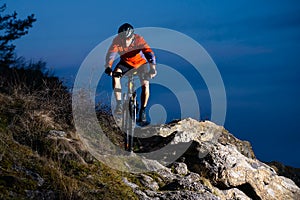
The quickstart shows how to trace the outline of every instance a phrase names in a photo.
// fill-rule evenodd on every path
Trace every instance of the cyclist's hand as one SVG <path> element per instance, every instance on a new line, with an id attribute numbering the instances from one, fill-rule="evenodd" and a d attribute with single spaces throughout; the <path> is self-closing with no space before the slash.
<path id="1" fill-rule="evenodd" d="M 149 74 L 151 79 L 155 77 L 157 74 L 157 73 L 156 69 L 151 68 L 149 71 Z"/>
<path id="2" fill-rule="evenodd" d="M 112 76 L 112 69 L 109 67 L 108 66 L 105 70 L 105 73 L 110 76 Z"/>

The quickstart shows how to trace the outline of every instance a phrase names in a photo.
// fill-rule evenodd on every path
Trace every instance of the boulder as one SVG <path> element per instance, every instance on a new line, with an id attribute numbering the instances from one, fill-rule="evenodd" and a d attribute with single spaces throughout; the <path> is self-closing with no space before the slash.
<path id="1" fill-rule="evenodd" d="M 179 145 L 183 143 L 191 142 L 189 149 L 175 162 L 167 167 L 160 166 L 157 171 L 151 173 L 139 175 L 139 187 L 132 188 L 141 199 L 231 199 L 264 199 L 268 200 L 279 199 L 300 199 L 300 189 L 291 179 L 278 175 L 274 169 L 268 165 L 256 159 L 250 143 L 246 141 L 242 141 L 235 137 L 224 128 L 209 121 L 204 121 L 200 122 L 189 118 L 166 125 L 161 126 L 154 135 L 156 135 L 155 140 L 163 141 L 163 138 L 171 138 L 170 145 Z M 151 145 L 151 139 L 146 141 Z"/>

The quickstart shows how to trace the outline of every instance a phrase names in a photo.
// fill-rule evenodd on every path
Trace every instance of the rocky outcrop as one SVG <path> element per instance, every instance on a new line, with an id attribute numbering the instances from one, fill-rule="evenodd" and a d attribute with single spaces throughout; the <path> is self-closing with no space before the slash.
<path id="1" fill-rule="evenodd" d="M 274 169 L 278 175 L 284 176 L 293 180 L 298 187 L 300 187 L 300 170 L 299 168 L 295 168 L 290 166 L 286 166 L 280 162 L 272 161 L 273 162 L 268 162 L 266 163 Z"/>
<path id="2" fill-rule="evenodd" d="M 181 121 L 160 127 L 155 134 L 155 140 L 171 137 L 173 145 L 192 141 L 190 148 L 174 163 L 167 167 L 160 166 L 160 170 L 151 173 L 138 175 L 138 183 L 133 187 L 131 186 L 140 199 L 267 199 L 300 199 L 300 188 L 290 179 L 283 176 L 279 176 L 273 168 L 266 164 L 256 159 L 249 142 L 239 140 L 222 127 L 208 121 L 201 122 L 191 119 L 186 119 Z M 148 141 L 141 145 L 145 147 L 149 147 L 151 142 L 149 139 Z M 130 181 L 126 180 L 129 186 Z"/>
<path id="3" fill-rule="evenodd" d="M 169 168 L 160 166 L 162 168 L 154 173 L 144 174 L 136 176 L 139 180 L 140 185 L 136 185 L 131 183 L 126 179 L 124 180 L 128 186 L 132 187 L 135 192 L 139 197 L 141 199 L 190 199 L 221 199 L 217 196 L 216 196 L 210 188 L 204 184 L 204 180 L 199 174 L 191 172 L 187 170 L 187 166 L 183 163 L 175 163 Z M 174 167 L 174 171 L 170 169 Z"/>

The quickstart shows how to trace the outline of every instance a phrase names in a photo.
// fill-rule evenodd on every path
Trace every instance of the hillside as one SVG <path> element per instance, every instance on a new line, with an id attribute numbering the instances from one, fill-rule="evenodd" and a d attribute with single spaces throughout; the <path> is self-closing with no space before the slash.
<path id="1" fill-rule="evenodd" d="M 121 196 L 127 195 L 129 198 L 136 199 L 131 189 L 122 182 L 122 173 L 112 170 L 98 162 L 84 149 L 76 134 L 72 123 L 71 106 L 71 97 L 67 89 L 58 78 L 44 72 L 38 67 L 32 68 L 1 68 L 0 79 L 0 183 L 0 199 L 97 199 L 101 198 L 110 199 L 117 199 Z"/>
<path id="2" fill-rule="evenodd" d="M 71 107 L 71 96 L 59 79 L 35 69 L 7 69 L 0 74 L 0 199 L 300 199 L 299 178 L 299 169 L 288 167 L 276 162 L 266 164 L 256 159 L 250 143 L 238 139 L 223 127 L 217 125 L 209 121 L 201 122 L 191 119 L 185 119 L 164 125 L 136 129 L 143 132 L 151 131 L 152 137 L 140 139 L 135 139 L 136 148 L 135 153 L 151 152 L 167 145 L 178 145 L 190 142 L 191 144 L 187 151 L 174 162 L 166 167 L 162 165 L 165 158 L 161 158 L 158 162 L 149 158 L 143 158 L 143 163 L 151 163 L 151 167 L 158 170 L 140 173 L 121 172 L 108 167 L 93 157 L 82 142 L 73 125 Z M 98 109 L 98 116 L 99 122 L 109 137 L 113 139 L 114 143 L 122 147 L 122 137 L 120 132 L 112 123 L 112 118 L 106 110 Z"/>

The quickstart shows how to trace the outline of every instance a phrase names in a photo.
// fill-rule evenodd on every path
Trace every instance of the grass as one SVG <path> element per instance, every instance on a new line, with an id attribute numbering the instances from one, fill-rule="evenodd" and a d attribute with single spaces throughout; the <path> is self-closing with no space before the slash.
<path id="1" fill-rule="evenodd" d="M 122 177 L 130 175 L 112 169 L 95 160 L 84 148 L 77 136 L 73 125 L 71 107 L 71 96 L 67 90 L 57 78 L 33 69 L 19 69 L 15 68 L 11 70 L 7 69 L 5 74 L 0 74 L 0 79 L 6 81 L 0 82 L 0 199 L 26 199 L 30 198 L 41 199 L 137 199 L 131 188 L 123 183 Z M 48 135 L 49 130 L 61 130 L 65 131 L 67 136 L 61 138 Z"/>
<path id="2" fill-rule="evenodd" d="M 89 164 L 83 162 L 78 160 L 79 152 L 73 150 L 75 147 L 65 141 L 59 141 L 44 137 L 40 134 L 39 142 L 34 148 L 30 145 L 21 144 L 14 139 L 15 132 L 5 131 L 1 127 L 0 144 L 0 149 L 1 155 L 0 164 L 1 168 L 0 181 L 0 190 L 1 194 L 0 199 L 6 199 L 15 198 L 26 199 L 27 195 L 26 191 L 35 191 L 52 192 L 56 199 L 118 199 L 126 197 L 126 199 L 137 199 L 132 190 L 122 182 L 122 178 L 125 174 L 111 169 L 99 162 L 95 161 Z M 39 186 L 37 180 L 30 176 L 28 172 L 39 175 L 44 181 L 43 185 Z M 62 152 L 68 152 L 66 157 Z"/>

